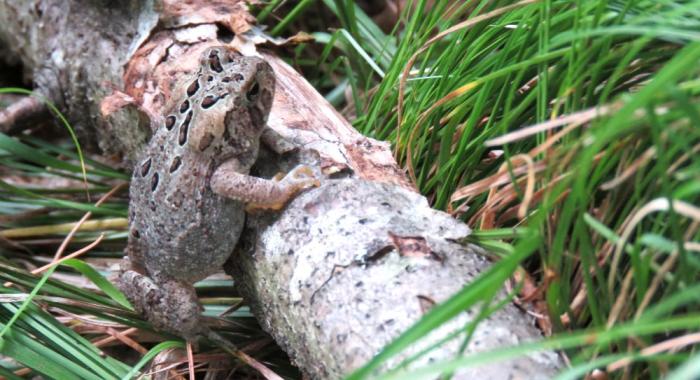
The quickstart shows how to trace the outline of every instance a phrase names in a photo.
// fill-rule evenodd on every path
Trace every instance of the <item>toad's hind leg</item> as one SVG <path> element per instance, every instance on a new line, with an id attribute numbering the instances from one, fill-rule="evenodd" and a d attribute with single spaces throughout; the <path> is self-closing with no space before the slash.
<path id="1" fill-rule="evenodd" d="M 145 316 L 155 329 L 172 333 L 193 341 L 197 336 L 207 333 L 208 329 L 202 321 L 201 314 L 202 310 L 193 287 L 174 280 L 159 277 L 156 281 L 132 269 L 121 271 L 116 281 L 119 288 L 126 296 L 138 312 Z"/>
<path id="2" fill-rule="evenodd" d="M 302 165 L 296 167 L 280 180 L 279 175 L 272 180 L 270 180 L 239 173 L 236 160 L 231 160 L 224 163 L 215 170 L 211 178 L 210 186 L 213 191 L 220 195 L 247 203 L 247 210 L 256 209 L 266 209 L 279 210 L 300 191 L 306 188 L 320 185 L 319 180 L 313 176 L 313 172 L 310 167 Z"/>

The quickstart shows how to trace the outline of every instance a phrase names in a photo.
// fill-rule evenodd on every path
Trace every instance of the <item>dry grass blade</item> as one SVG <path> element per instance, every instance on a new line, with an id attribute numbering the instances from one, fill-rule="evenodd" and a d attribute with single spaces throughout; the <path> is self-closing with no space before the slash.
<path id="1" fill-rule="evenodd" d="M 619 105 L 610 105 L 593 108 L 561 116 L 552 120 L 526 127 L 520 129 L 502 136 L 497 137 L 486 141 L 485 145 L 490 147 L 503 145 L 527 138 L 568 124 L 579 126 L 589 122 L 595 119 L 609 114 L 620 106 Z"/>
<path id="2" fill-rule="evenodd" d="M 640 168 L 647 164 L 651 159 L 655 157 L 656 153 L 656 147 L 650 147 L 636 160 L 624 170 L 621 174 L 614 178 L 600 185 L 600 189 L 604 191 L 608 191 L 620 185 L 635 174 L 638 170 Z"/>
<path id="3" fill-rule="evenodd" d="M 42 236 L 54 234 L 58 234 L 73 231 L 78 226 L 79 228 L 75 231 L 100 231 L 112 229 L 124 229 L 128 226 L 128 222 L 126 218 L 106 218 L 104 219 L 91 221 L 75 222 L 42 226 L 37 226 L 16 228 L 0 231 L 0 237 L 9 239 L 14 238 L 22 238 L 36 236 Z"/>
<path id="4" fill-rule="evenodd" d="M 508 184 L 511 182 L 510 172 L 499 172 L 489 177 L 460 188 L 451 195 L 450 202 L 452 203 L 472 197 L 481 193 L 489 189 Z M 526 165 L 518 166 L 512 169 L 513 175 L 518 176 L 532 172 L 537 173 L 545 169 L 546 167 L 543 163 L 539 162 L 534 164 L 531 168 Z"/>
<path id="5" fill-rule="evenodd" d="M 666 172 L 670 174 L 674 172 L 689 159 L 691 158 L 700 151 L 700 144 L 697 144 L 688 152 L 683 153 L 673 164 L 671 164 Z"/>
<path id="6" fill-rule="evenodd" d="M 195 380 L 195 376 L 194 361 L 193 354 L 192 345 L 190 341 L 188 341 L 186 345 L 186 349 L 188 365 L 189 379 L 191 380 Z"/>
<path id="7" fill-rule="evenodd" d="M 529 204 L 538 203 L 547 195 L 551 192 L 553 188 L 563 180 L 570 176 L 570 174 L 564 174 L 553 179 L 548 180 L 545 185 L 540 188 L 535 192 L 534 192 L 529 201 Z M 496 225 L 505 225 L 507 221 L 513 220 L 514 218 L 518 217 L 520 211 L 521 205 L 516 205 L 503 211 L 496 221 Z M 570 190 L 565 190 L 557 197 L 553 204 L 559 204 L 570 192 Z M 514 197 L 518 196 L 516 192 L 512 191 Z"/>
<path id="8" fill-rule="evenodd" d="M 105 327 L 104 332 L 110 336 L 91 342 L 97 347 L 101 347 L 106 345 L 115 341 L 119 341 L 133 349 L 143 355 L 147 352 L 147 349 L 129 337 L 130 334 L 134 333 L 139 330 L 133 327 L 120 331 L 110 327 Z"/>
<path id="9" fill-rule="evenodd" d="M 621 259 L 623 249 L 636 226 L 643 218 L 652 213 L 660 211 L 668 211 L 671 206 L 676 213 L 698 221 L 700 220 L 700 208 L 694 206 L 685 202 L 676 200 L 670 203 L 667 198 L 657 198 L 648 203 L 634 214 L 622 233 L 616 245 L 611 264 L 610 275 L 608 278 L 608 290 L 612 293 L 615 282 L 615 278 Z M 614 322 L 614 320 L 608 323 Z"/>
<path id="10" fill-rule="evenodd" d="M 621 315 L 625 306 L 630 300 L 628 294 L 632 285 L 634 278 L 634 273 L 632 270 L 628 270 L 625 276 L 621 287 L 617 293 L 617 297 L 615 302 L 609 314 L 607 323 L 607 327 L 610 328 L 614 325 Z"/>
<path id="11" fill-rule="evenodd" d="M 92 212 L 87 212 L 75 225 L 68 234 L 63 242 L 59 247 L 54 257 L 54 260 L 58 260 L 73 237 L 83 223 L 92 216 Z M 128 184 L 124 183 L 121 183 L 102 196 L 95 204 L 95 207 L 98 207 L 109 198 L 118 191 L 123 188 Z"/>
<path id="12" fill-rule="evenodd" d="M 638 319 L 643 313 L 652 300 L 653 296 L 660 287 L 665 276 L 669 273 L 676 263 L 679 256 L 678 254 L 678 250 L 674 250 L 667 258 L 661 266 L 652 280 L 646 291 L 642 300 L 637 308 L 634 318 Z"/>
<path id="13" fill-rule="evenodd" d="M 260 362 L 241 351 L 239 351 L 237 357 L 250 366 L 255 369 L 268 380 L 283 380 L 283 378 L 267 367 Z"/>
<path id="14" fill-rule="evenodd" d="M 59 259 L 54 259 L 52 262 L 31 271 L 32 274 L 37 274 L 42 272 L 69 259 L 75 258 L 80 256 L 89 251 L 98 245 L 103 239 L 105 235 L 101 233 L 96 240 L 84 247 L 66 256 Z"/>
<path id="15" fill-rule="evenodd" d="M 535 182 L 536 178 L 534 169 L 535 165 L 531 157 L 526 154 L 522 154 L 511 157 L 510 162 L 524 161 L 527 176 L 524 178 L 518 178 L 507 184 L 500 190 L 495 187 L 491 187 L 485 203 L 474 215 L 471 221 L 473 225 L 480 218 L 479 229 L 490 229 L 495 227 L 496 216 L 501 209 L 515 200 L 520 196 L 515 187 L 521 187 L 521 183 L 525 182 L 525 190 L 522 200 L 517 207 L 517 215 L 520 220 L 524 219 L 528 208 L 533 199 Z M 499 169 L 498 173 L 507 174 L 508 163 L 503 163 Z"/>
<path id="16" fill-rule="evenodd" d="M 693 333 L 674 338 L 672 338 L 642 349 L 640 353 L 645 356 L 649 356 L 668 351 L 676 351 L 693 344 L 700 343 L 700 333 Z M 627 366 L 632 363 L 632 359 L 622 359 L 607 366 L 607 371 L 612 372 Z"/>

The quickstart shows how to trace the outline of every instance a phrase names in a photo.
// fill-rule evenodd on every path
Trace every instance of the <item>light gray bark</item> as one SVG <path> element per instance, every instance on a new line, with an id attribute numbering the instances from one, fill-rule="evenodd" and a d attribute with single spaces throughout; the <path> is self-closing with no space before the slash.
<path id="1" fill-rule="evenodd" d="M 434 303 L 444 301 L 490 266 L 481 249 L 473 245 L 463 246 L 457 242 L 469 234 L 467 226 L 444 213 L 431 209 L 423 196 L 394 185 L 355 179 L 330 180 L 321 187 L 305 193 L 294 200 L 278 219 L 271 219 L 269 225 L 259 218 L 249 227 L 256 232 L 245 235 L 250 239 L 229 263 L 229 268 L 238 282 L 266 329 L 305 372 L 318 379 L 335 379 L 360 366 L 419 319 Z M 464 354 L 540 339 L 532 319 L 511 304 L 480 323 Z M 512 361 L 459 371 L 454 379 L 543 379 L 552 377 L 561 364 L 555 353 L 535 353 Z M 458 329 L 463 331 L 478 309 L 464 312 L 392 363 L 415 353 Z M 433 351 L 418 363 L 453 358 L 466 334 L 463 332 L 450 342 Z"/>
<path id="2" fill-rule="evenodd" d="M 266 140 L 277 152 L 290 151 L 287 156 L 267 152 L 258 164 L 260 172 L 271 174 L 278 168 L 290 167 L 297 156 L 314 161 L 325 177 L 346 178 L 326 181 L 321 187 L 305 193 L 292 202 L 282 214 L 251 214 L 244 243 L 228 266 L 265 329 L 277 340 L 302 370 L 312 378 L 336 378 L 361 365 L 385 345 L 420 318 L 433 302 L 444 301 L 489 266 L 478 247 L 461 245 L 455 242 L 468 234 L 469 228 L 443 213 L 431 209 L 425 199 L 414 192 L 393 159 L 386 144 L 361 136 L 302 78 L 275 55 L 265 54 L 277 73 L 278 86 Z M 37 90 L 57 104 L 75 126 L 83 143 L 132 163 L 149 134 L 145 114 L 158 113 L 168 101 L 171 79 L 191 69 L 198 46 L 214 43 L 221 27 L 220 7 L 175 12 L 177 2 L 163 1 L 155 5 L 148 1 L 0 0 L 0 45 L 22 64 L 37 85 Z M 468 352 L 540 338 L 531 318 L 510 304 L 479 326 Z M 527 356 L 507 363 L 460 373 L 468 378 L 550 377 L 562 363 L 554 353 Z M 116 100 L 106 101 L 114 88 L 124 92 L 133 105 L 105 112 L 105 105 L 114 105 Z M 430 359 L 450 358 L 456 351 L 457 342 L 432 353 Z M 462 326 L 472 315 L 465 312 L 450 326 Z"/>

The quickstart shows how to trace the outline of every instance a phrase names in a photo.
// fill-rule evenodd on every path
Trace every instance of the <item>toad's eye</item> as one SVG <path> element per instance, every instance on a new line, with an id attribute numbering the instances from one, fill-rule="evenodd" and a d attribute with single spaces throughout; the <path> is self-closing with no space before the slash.
<path id="1" fill-rule="evenodd" d="M 246 93 L 246 97 L 248 101 L 252 102 L 256 100 L 258 95 L 260 91 L 259 85 L 256 81 Z"/>

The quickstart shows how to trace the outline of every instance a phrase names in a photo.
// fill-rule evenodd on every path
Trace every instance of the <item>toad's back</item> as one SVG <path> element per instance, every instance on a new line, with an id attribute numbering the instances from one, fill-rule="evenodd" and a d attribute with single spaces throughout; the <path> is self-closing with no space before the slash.
<path id="1" fill-rule="evenodd" d="M 274 84 L 271 70 L 267 64 L 256 58 L 241 57 L 223 48 L 211 48 L 203 57 L 202 64 L 196 75 L 181 88 L 175 88 L 174 98 L 181 99 L 170 106 L 169 111 L 157 127 L 143 158 L 134 170 L 130 192 L 130 230 L 129 243 L 130 257 L 135 264 L 144 268 L 153 277 L 161 275 L 187 282 L 197 281 L 218 270 L 234 248 L 240 234 L 244 220 L 244 207 L 241 202 L 221 197 L 212 192 L 209 182 L 213 172 L 223 161 L 236 160 L 241 173 L 247 173 L 256 158 L 260 133 L 265 123 L 265 116 L 250 96 L 263 96 L 271 98 Z"/>

